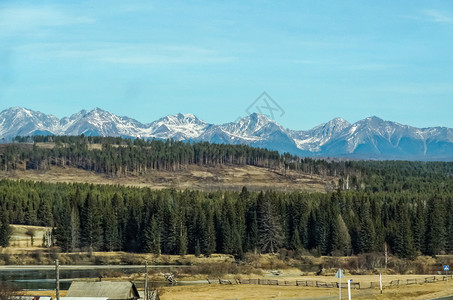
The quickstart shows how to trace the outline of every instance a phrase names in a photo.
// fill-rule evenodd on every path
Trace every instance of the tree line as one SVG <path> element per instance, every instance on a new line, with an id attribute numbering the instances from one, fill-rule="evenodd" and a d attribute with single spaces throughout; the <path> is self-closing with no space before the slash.
<path id="1" fill-rule="evenodd" d="M 228 145 L 212 144 L 205 142 L 191 143 L 169 140 L 164 141 L 158 140 L 127 139 L 110 137 L 87 137 L 81 136 L 36 136 L 32 137 L 33 145 L 26 143 L 32 138 L 16 138 L 15 143 L 6 145 L 0 153 L 0 166 L 3 170 L 28 169 L 46 170 L 53 166 L 69 166 L 113 176 L 134 175 L 140 175 L 145 173 L 149 170 L 168 170 L 173 171 L 184 168 L 190 165 L 206 165 L 213 166 L 225 164 L 238 165 L 251 165 L 269 168 L 279 168 L 280 156 L 278 152 L 265 149 L 251 147 L 243 145 Z M 45 142 L 51 147 L 38 146 Z"/>
<path id="2" fill-rule="evenodd" d="M 188 253 L 209 255 L 213 253 L 225 253 L 241 257 L 244 252 L 275 252 L 282 248 L 298 251 L 308 251 L 318 255 L 347 255 L 382 251 L 385 243 L 393 253 L 401 257 L 412 258 L 420 254 L 433 255 L 444 253 L 453 253 L 453 186 L 451 182 L 437 182 L 437 190 L 414 190 L 405 192 L 352 190 L 339 190 L 327 193 L 281 192 L 251 192 L 244 188 L 239 192 L 218 191 L 214 192 L 165 190 L 157 191 L 149 189 L 109 185 L 71 184 L 0 180 L 0 241 L 2 246 L 8 245 L 9 223 L 48 226 L 53 227 L 54 243 L 66 252 L 82 250 L 145 252 L 183 255 Z"/>
<path id="3" fill-rule="evenodd" d="M 281 154 L 275 151 L 242 145 L 214 144 L 203 142 L 195 143 L 176 141 L 147 140 L 116 137 L 82 136 L 48 136 L 18 137 L 14 139 L 14 143 L 0 145 L 0 170 L 8 171 L 33 169 L 46 171 L 53 166 L 69 166 L 112 176 L 142 175 L 151 170 L 177 170 L 186 168 L 190 165 L 215 166 L 222 165 L 250 165 L 273 169 L 284 175 L 287 170 L 294 170 L 308 174 L 337 178 L 339 188 L 349 190 L 366 190 L 372 192 L 383 190 L 397 192 L 435 187 L 430 183 L 450 180 L 453 173 L 453 162 L 366 161 L 343 160 L 324 158 L 304 158 L 286 153 Z"/>

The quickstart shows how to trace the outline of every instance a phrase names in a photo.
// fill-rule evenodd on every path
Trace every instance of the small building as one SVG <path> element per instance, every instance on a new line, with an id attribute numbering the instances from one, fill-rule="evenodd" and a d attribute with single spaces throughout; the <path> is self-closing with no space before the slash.
<path id="1" fill-rule="evenodd" d="M 108 298 L 106 297 L 60 297 L 61 300 L 108 300 Z"/>
<path id="2" fill-rule="evenodd" d="M 108 300 L 108 298 L 106 297 L 60 297 L 61 300 Z"/>
<path id="3" fill-rule="evenodd" d="M 117 282 L 109 281 L 91 282 L 73 281 L 65 297 L 105 297 L 111 300 L 136 300 L 140 298 L 139 294 L 136 287 L 134 283 L 130 282 Z"/>
<path id="4" fill-rule="evenodd" d="M 35 296 L 26 295 L 22 296 L 13 296 L 7 299 L 18 300 L 52 300 L 52 297 L 48 296 Z"/>

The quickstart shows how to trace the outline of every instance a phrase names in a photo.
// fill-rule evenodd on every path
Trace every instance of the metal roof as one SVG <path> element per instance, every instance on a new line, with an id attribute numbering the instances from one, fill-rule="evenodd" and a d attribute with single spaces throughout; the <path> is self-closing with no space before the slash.
<path id="1" fill-rule="evenodd" d="M 66 295 L 68 297 L 107 297 L 110 299 L 135 299 L 139 298 L 138 292 L 135 286 L 132 282 L 117 282 L 107 281 L 95 282 L 91 282 L 73 281 Z"/>
<path id="2" fill-rule="evenodd" d="M 60 299 L 65 300 L 108 300 L 108 297 L 60 297 Z"/>

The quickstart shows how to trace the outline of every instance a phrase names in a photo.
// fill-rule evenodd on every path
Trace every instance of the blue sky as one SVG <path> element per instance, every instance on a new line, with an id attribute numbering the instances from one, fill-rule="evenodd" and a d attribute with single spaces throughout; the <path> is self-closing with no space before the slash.
<path id="1" fill-rule="evenodd" d="M 149 122 L 168 114 L 191 113 L 206 121 L 216 123 L 229 122 L 246 115 L 245 110 L 265 90 L 286 112 L 275 117 L 278 122 L 291 129 L 307 129 L 336 117 L 342 117 L 351 122 L 373 115 L 389 120 L 420 127 L 439 126 L 453 127 L 453 1 L 428 1 L 0 1 L 0 110 L 17 105 L 63 117 L 84 109 L 99 107 L 119 115 L 126 115 L 143 122 Z"/>

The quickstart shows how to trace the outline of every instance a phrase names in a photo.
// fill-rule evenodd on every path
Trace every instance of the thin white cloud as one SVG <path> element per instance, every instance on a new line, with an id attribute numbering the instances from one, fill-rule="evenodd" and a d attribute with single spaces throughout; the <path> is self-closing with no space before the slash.
<path id="1" fill-rule="evenodd" d="M 294 59 L 296 60 L 290 60 L 290 62 L 296 64 L 301 64 L 310 65 L 321 64 L 317 61 L 311 60 L 298 59 Z"/>
<path id="2" fill-rule="evenodd" d="M 230 62 L 234 60 L 234 57 L 220 54 L 215 51 L 208 49 L 191 45 L 175 45 L 153 44 L 138 44 L 134 45 L 121 43 L 104 43 L 82 44 L 61 44 L 57 43 L 43 44 L 31 44 L 23 45 L 14 49 L 18 55 L 30 59 L 75 59 L 85 61 L 91 61 L 108 63 L 127 64 L 165 64 L 218 63 Z"/>
<path id="3" fill-rule="evenodd" d="M 352 70 L 365 71 L 379 71 L 391 69 L 396 67 L 396 65 L 391 64 L 371 63 L 364 63 L 366 64 L 361 64 L 351 65 L 346 68 Z"/>
<path id="4" fill-rule="evenodd" d="M 52 7 L 31 7 L 23 8 L 0 7 L 0 32 L 4 34 L 6 33 L 13 34 L 19 31 L 35 30 L 44 27 L 64 26 L 69 25 L 85 23 L 92 23 L 96 21 L 93 18 L 84 16 L 77 16 L 68 14 L 60 11 Z"/>
<path id="5" fill-rule="evenodd" d="M 289 60 L 290 63 L 306 65 L 324 66 L 328 66 L 334 68 L 345 70 L 362 71 L 382 71 L 392 69 L 400 66 L 396 64 L 375 63 L 373 62 L 351 62 L 345 63 L 347 62 L 324 61 L 320 61 L 305 59 L 307 60 L 301 59 L 296 60 Z"/>
<path id="6" fill-rule="evenodd" d="M 429 94 L 427 95 L 444 94 L 449 94 L 453 93 L 453 83 L 417 83 L 411 84 L 405 83 L 407 84 L 384 86 L 378 87 L 376 90 L 380 92 L 384 92 L 404 94 L 415 95 L 422 95 Z"/>
<path id="7" fill-rule="evenodd" d="M 438 10 L 432 9 L 427 9 L 429 10 L 424 10 L 424 13 L 426 17 L 427 17 L 429 21 L 439 23 L 446 23 L 453 24 L 453 17 L 449 13 Z"/>

